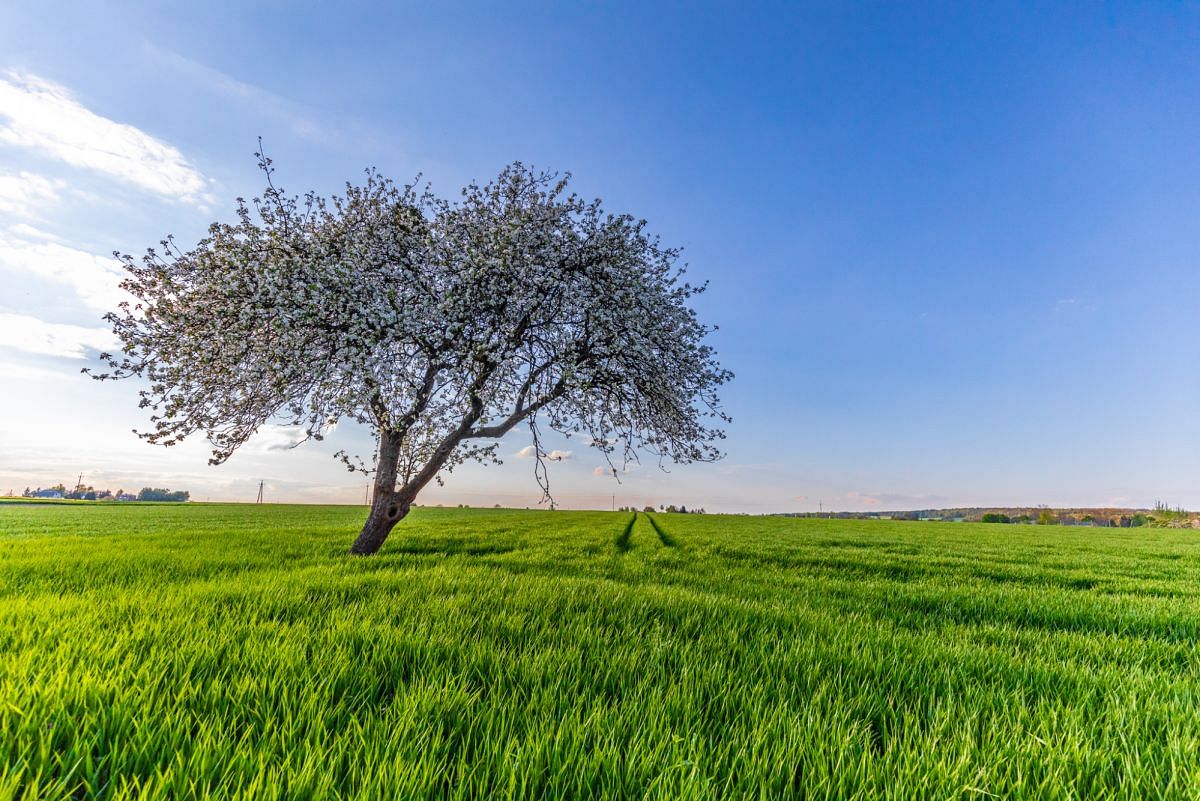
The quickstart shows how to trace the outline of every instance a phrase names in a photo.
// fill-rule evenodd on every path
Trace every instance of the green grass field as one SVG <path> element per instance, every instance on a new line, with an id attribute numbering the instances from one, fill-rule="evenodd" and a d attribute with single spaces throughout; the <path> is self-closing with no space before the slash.
<path id="1" fill-rule="evenodd" d="M 380 557 L 361 559 L 343 555 L 366 511 L 349 507 L 178 505 L 0 505 L 0 798 L 591 798 L 1200 798 L 1200 532 L 667 515 L 588 513 L 418 509 L 396 529 Z"/>

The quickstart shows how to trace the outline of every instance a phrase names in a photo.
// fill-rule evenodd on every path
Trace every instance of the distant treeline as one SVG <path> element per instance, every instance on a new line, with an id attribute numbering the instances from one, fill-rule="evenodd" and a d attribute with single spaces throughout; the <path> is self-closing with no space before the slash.
<path id="1" fill-rule="evenodd" d="M 1058 509 L 1046 507 L 988 508 L 957 508 L 867 512 L 788 513 L 784 516 L 844 519 L 884 519 L 936 521 L 1088 526 L 1129 528 L 1138 527 L 1200 527 L 1200 515 L 1177 507 L 1172 509 L 1165 503 L 1157 502 L 1154 509 L 1089 508 Z"/>
<path id="2" fill-rule="evenodd" d="M 190 500 L 190 492 L 181 490 L 175 491 L 164 488 L 144 487 L 135 494 L 126 492 L 123 488 L 113 491 L 106 489 L 98 490 L 92 486 L 78 485 L 72 490 L 67 490 L 64 485 L 59 484 L 51 487 L 32 489 L 28 487 L 23 491 L 23 497 L 30 498 L 63 499 L 97 501 L 141 501 L 184 502 Z"/>
<path id="3" fill-rule="evenodd" d="M 641 511 L 645 513 L 659 512 L 670 513 L 695 514 L 706 514 L 704 508 L 693 508 L 689 510 L 685 505 L 676 506 L 672 504 L 669 505 L 660 505 L 657 509 L 651 505 L 646 505 L 640 510 L 634 506 L 625 506 L 619 507 L 618 511 L 625 512 L 636 512 Z"/>
<path id="4" fill-rule="evenodd" d="M 136 497 L 140 501 L 156 501 L 179 502 L 188 501 L 191 494 L 187 491 L 174 491 L 164 488 L 142 488 Z"/>

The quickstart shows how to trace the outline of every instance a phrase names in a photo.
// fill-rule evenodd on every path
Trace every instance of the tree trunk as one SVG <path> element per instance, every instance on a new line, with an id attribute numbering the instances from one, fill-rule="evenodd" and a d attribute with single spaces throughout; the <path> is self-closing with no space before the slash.
<path id="1" fill-rule="evenodd" d="M 371 555 L 379 550 L 395 525 L 409 513 L 409 504 L 400 500 L 399 493 L 393 492 L 387 493 L 377 492 L 372 504 L 371 511 L 366 522 L 351 548 L 350 553 L 356 555 Z"/>
<path id="2" fill-rule="evenodd" d="M 480 403 L 460 424 L 457 428 L 446 436 L 434 451 L 429 460 L 415 476 L 411 476 L 403 487 L 396 489 L 399 457 L 404 434 L 393 430 L 381 432 L 372 507 L 366 523 L 349 552 L 356 555 L 371 555 L 378 551 L 395 525 L 406 516 L 418 493 L 436 475 L 479 417 L 482 406 Z"/>
<path id="3" fill-rule="evenodd" d="M 370 513 L 360 533 L 350 549 L 350 553 L 356 555 L 371 555 L 379 550 L 395 525 L 409 513 L 412 497 L 396 490 L 397 469 L 401 438 L 397 433 L 385 431 L 381 433 L 374 488 L 374 494 Z"/>

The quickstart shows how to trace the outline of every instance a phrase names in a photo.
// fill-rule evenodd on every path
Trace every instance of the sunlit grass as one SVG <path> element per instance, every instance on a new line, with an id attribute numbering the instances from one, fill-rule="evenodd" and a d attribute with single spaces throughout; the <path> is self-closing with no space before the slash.
<path id="1" fill-rule="evenodd" d="M 398 527 L 378 558 L 344 555 L 365 509 L 327 506 L 0 506 L 0 798 L 895 798 L 1175 798 L 1200 796 L 1200 536 L 1197 532 L 667 515 L 418 509 Z"/>

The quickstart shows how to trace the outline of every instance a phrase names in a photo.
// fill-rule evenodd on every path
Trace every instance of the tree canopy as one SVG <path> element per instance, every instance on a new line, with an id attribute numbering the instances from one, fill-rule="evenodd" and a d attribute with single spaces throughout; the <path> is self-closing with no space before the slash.
<path id="1" fill-rule="evenodd" d="M 705 289 L 685 282 L 679 250 L 662 245 L 640 218 L 606 212 L 599 200 L 585 201 L 567 190 L 569 177 L 513 163 L 486 185 L 469 184 L 454 203 L 416 185 L 398 185 L 373 171 L 338 197 L 290 196 L 275 186 L 271 161 L 259 154 L 268 185 L 260 197 L 238 202 L 236 222 L 211 224 L 207 236 L 185 251 L 169 238 L 140 258 L 118 254 L 128 274 L 121 286 L 135 298 L 107 316 L 122 350 L 101 357 L 109 367 L 97 379 L 144 377 L 141 406 L 151 410 L 153 427 L 138 436 L 168 447 L 198 433 L 212 443 L 212 464 L 224 462 L 262 426 L 274 420 L 302 427 L 317 440 L 343 417 L 371 427 L 379 446 L 370 464 L 343 452 L 347 465 L 376 475 L 371 515 L 353 549 L 357 554 L 376 551 L 425 485 L 467 460 L 495 461 L 499 439 L 519 425 L 527 426 L 536 455 L 535 477 L 549 498 L 542 429 L 585 437 L 614 467 L 643 453 L 678 463 L 717 460 L 725 415 L 716 392 L 732 375 L 719 364 L 689 300 Z"/>

